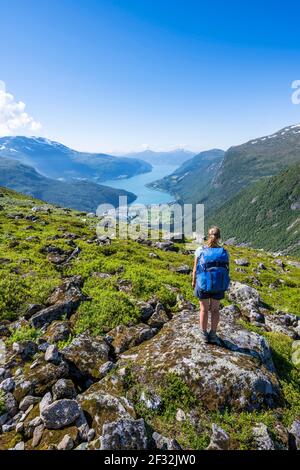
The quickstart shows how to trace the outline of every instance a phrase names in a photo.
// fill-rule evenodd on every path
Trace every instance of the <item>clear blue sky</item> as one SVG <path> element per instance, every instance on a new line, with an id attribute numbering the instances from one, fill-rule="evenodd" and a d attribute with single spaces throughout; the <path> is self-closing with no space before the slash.
<path id="1" fill-rule="evenodd" d="M 40 134 L 82 150 L 114 152 L 120 151 L 141 150 L 146 145 L 159 149 L 167 149 L 181 145 L 194 150 L 216 147 L 226 148 L 300 121 L 300 107 L 291 103 L 291 82 L 300 78 L 300 7 L 299 2 L 255 1 L 147 0 L 0 0 L 0 79 L 5 82 L 7 91 L 26 104 L 26 111 L 43 125 Z"/>

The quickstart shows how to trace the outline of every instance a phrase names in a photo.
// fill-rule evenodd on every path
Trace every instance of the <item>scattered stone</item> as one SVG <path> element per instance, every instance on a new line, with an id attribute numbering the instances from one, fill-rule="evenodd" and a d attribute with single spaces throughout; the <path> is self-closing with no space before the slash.
<path id="1" fill-rule="evenodd" d="M 184 411 L 179 408 L 176 413 L 176 421 L 180 421 L 178 422 L 184 421 L 186 420 L 186 416 Z"/>
<path id="2" fill-rule="evenodd" d="M 257 450 L 275 450 L 274 442 L 272 440 L 269 433 L 267 426 L 262 423 L 258 423 L 253 429 L 253 434 L 255 442 L 256 442 Z"/>
<path id="3" fill-rule="evenodd" d="M 60 379 L 53 385 L 52 389 L 53 399 L 55 401 L 64 398 L 75 398 L 77 394 L 76 393 L 75 387 L 71 379 Z"/>
<path id="4" fill-rule="evenodd" d="M 123 325 L 118 325 L 115 329 L 110 331 L 109 334 L 113 339 L 112 345 L 114 348 L 116 354 L 119 354 L 130 348 L 140 344 L 145 341 L 153 337 L 157 331 L 155 328 L 151 328 L 147 325 L 143 324 L 139 324 L 134 326 L 130 327 Z"/>
<path id="5" fill-rule="evenodd" d="M 141 319 L 142 322 L 146 322 L 151 316 L 154 312 L 155 311 L 153 307 L 150 302 L 144 302 L 140 301 L 138 302 L 137 303 L 137 307 L 140 309 Z"/>
<path id="6" fill-rule="evenodd" d="M 144 405 L 146 408 L 154 411 L 159 409 L 160 408 L 162 404 L 162 400 L 161 399 L 158 395 L 154 393 L 149 390 L 147 390 L 147 394 L 145 391 L 142 391 L 140 398 L 140 400 Z"/>
<path id="7" fill-rule="evenodd" d="M 249 262 L 246 258 L 242 258 L 240 259 L 235 259 L 235 264 L 239 266 L 249 266 Z"/>
<path id="8" fill-rule="evenodd" d="M 289 429 L 289 448 L 292 450 L 300 450 L 300 420 L 295 420 Z"/>
<path id="9" fill-rule="evenodd" d="M 15 382 L 13 378 L 6 378 L 8 379 L 4 379 L 0 384 L 0 390 L 2 390 L 4 392 L 9 392 L 13 391 L 15 386 Z"/>
<path id="10" fill-rule="evenodd" d="M 22 440 L 21 442 L 19 442 L 14 446 L 13 450 L 20 451 L 24 451 L 25 449 L 25 444 Z"/>
<path id="11" fill-rule="evenodd" d="M 21 401 L 19 405 L 19 409 L 22 411 L 26 411 L 30 406 L 40 402 L 40 397 L 38 397 L 27 395 L 29 396 L 25 396 Z"/>
<path id="12" fill-rule="evenodd" d="M 43 434 L 45 428 L 44 424 L 40 424 L 34 428 L 32 439 L 32 444 L 31 444 L 34 449 L 36 447 L 40 444 Z"/>
<path id="13" fill-rule="evenodd" d="M 144 420 L 142 419 L 135 420 L 129 419 L 120 419 L 113 422 L 103 424 L 103 432 L 100 440 L 101 444 L 100 449 L 103 450 L 146 450 L 148 447 L 148 440 Z"/>
<path id="14" fill-rule="evenodd" d="M 38 350 L 37 344 L 32 341 L 28 340 L 23 340 L 25 341 L 15 342 L 13 344 L 13 350 L 18 356 L 19 354 L 24 361 L 28 360 L 32 359 L 32 358 Z"/>
<path id="15" fill-rule="evenodd" d="M 207 450 L 229 450 L 230 439 L 229 438 L 228 434 L 220 427 L 213 423 L 212 426 L 212 434 L 209 446 L 208 445 Z"/>
<path id="16" fill-rule="evenodd" d="M 262 270 L 266 270 L 267 269 L 265 265 L 263 263 L 259 263 L 258 265 L 258 269 Z"/>
<path id="17" fill-rule="evenodd" d="M 155 247 L 163 251 L 172 251 L 177 252 L 179 251 L 177 247 L 176 247 L 172 241 L 166 241 L 164 242 L 159 242 L 155 243 Z"/>
<path id="18" fill-rule="evenodd" d="M 50 324 L 50 325 L 47 329 L 47 330 L 44 336 L 44 339 L 50 343 L 55 343 L 68 340 L 68 339 L 72 333 L 72 331 L 71 326 L 69 321 L 55 321 Z"/>
<path id="19" fill-rule="evenodd" d="M 41 417 L 46 428 L 51 429 L 59 429 L 68 426 L 76 421 L 80 414 L 80 408 L 78 404 L 75 400 L 67 399 L 63 399 L 56 401 L 49 405 L 44 407 L 41 413 Z"/>
<path id="20" fill-rule="evenodd" d="M 189 275 L 191 272 L 191 268 L 187 265 L 183 265 L 175 269 L 176 272 L 180 274 Z"/>
<path id="21" fill-rule="evenodd" d="M 66 434 L 60 442 L 58 443 L 57 448 L 59 450 L 72 450 L 74 446 L 74 442 L 70 435 Z"/>
<path id="22" fill-rule="evenodd" d="M 171 450 L 176 451 L 182 450 L 181 446 L 179 444 L 175 439 L 171 439 L 164 436 L 156 432 L 152 433 L 152 438 L 155 444 L 156 449 L 163 450 Z"/>
<path id="23" fill-rule="evenodd" d="M 45 353 L 45 361 L 50 362 L 54 362 L 52 363 L 57 364 L 60 360 L 60 355 L 58 349 L 56 345 L 49 345 Z"/>
<path id="24" fill-rule="evenodd" d="M 159 303 L 156 306 L 155 311 L 151 317 L 148 322 L 148 325 L 153 328 L 160 328 L 166 323 L 170 320 L 170 318 L 164 309 L 163 305 Z"/>
<path id="25" fill-rule="evenodd" d="M 4 424 L 2 427 L 2 432 L 5 433 L 10 432 L 15 430 L 16 425 L 14 424 Z"/>
<path id="26" fill-rule="evenodd" d="M 110 347 L 102 337 L 93 337 L 86 333 L 83 333 L 73 339 L 70 345 L 66 346 L 61 352 L 70 365 L 73 374 L 78 376 L 80 378 L 83 376 L 92 377 L 96 379 L 100 379 L 100 374 L 99 370 L 101 366 L 110 360 Z"/>
<path id="27" fill-rule="evenodd" d="M 40 413 L 42 413 L 44 409 L 48 407 L 52 402 L 52 396 L 50 392 L 47 392 L 43 397 L 41 401 L 40 402 L 39 407 Z"/>
<path id="28" fill-rule="evenodd" d="M 158 259 L 159 257 L 156 253 L 152 252 L 151 252 L 147 255 L 151 258 L 154 259 Z"/>
<path id="29" fill-rule="evenodd" d="M 101 366 L 100 365 L 99 372 L 99 378 L 101 379 L 105 377 L 115 366 L 115 365 L 112 361 L 108 361 Z"/>
<path id="30" fill-rule="evenodd" d="M 232 281 L 230 285 L 230 287 L 228 293 L 229 300 L 239 303 L 247 301 L 253 301 L 257 303 L 259 303 L 260 299 L 258 291 L 254 288 L 253 288 L 246 284 L 242 284 L 242 283 L 236 281 Z"/>

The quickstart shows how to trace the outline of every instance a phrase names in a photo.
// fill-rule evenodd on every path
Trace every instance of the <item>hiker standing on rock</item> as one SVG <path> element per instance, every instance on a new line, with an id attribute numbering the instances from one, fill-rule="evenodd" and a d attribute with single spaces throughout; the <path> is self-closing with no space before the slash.
<path id="1" fill-rule="evenodd" d="M 202 341 L 206 343 L 218 343 L 218 337 L 216 333 L 219 321 L 220 300 L 224 298 L 224 292 L 228 289 L 230 280 L 229 277 L 229 256 L 227 250 L 220 246 L 221 235 L 219 227 L 211 227 L 208 231 L 208 236 L 206 245 L 198 247 L 195 253 L 195 259 L 193 273 L 192 287 L 194 288 L 195 296 L 199 299 L 200 305 L 200 333 Z M 209 333 L 207 332 L 208 322 L 208 313 L 210 309 L 211 315 L 211 329 Z"/>

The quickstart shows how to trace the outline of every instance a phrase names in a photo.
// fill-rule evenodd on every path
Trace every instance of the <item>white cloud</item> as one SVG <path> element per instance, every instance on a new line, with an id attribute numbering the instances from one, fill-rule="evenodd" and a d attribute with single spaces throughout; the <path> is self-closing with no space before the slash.
<path id="1" fill-rule="evenodd" d="M 0 81 L 0 137 L 3 136 L 21 134 L 19 133 L 26 134 L 36 132 L 41 128 L 41 124 L 28 114 L 25 110 L 26 105 L 21 101 L 16 101 L 13 95 L 9 93 L 7 93 L 5 83 L 2 81 Z"/>

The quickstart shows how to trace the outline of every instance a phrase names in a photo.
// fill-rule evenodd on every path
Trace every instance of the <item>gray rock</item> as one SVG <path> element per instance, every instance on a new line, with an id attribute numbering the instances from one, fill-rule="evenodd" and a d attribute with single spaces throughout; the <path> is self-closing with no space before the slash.
<path id="1" fill-rule="evenodd" d="M 0 383 L 0 390 L 2 390 L 4 392 L 9 392 L 13 391 L 15 386 L 15 382 L 13 378 L 8 378 L 4 380 Z"/>
<path id="2" fill-rule="evenodd" d="M 267 426 L 262 423 L 258 423 L 253 429 L 253 434 L 255 442 L 256 442 L 257 450 L 275 450 L 274 442 L 272 440 L 269 433 Z"/>
<path id="3" fill-rule="evenodd" d="M 176 413 L 176 420 L 179 422 L 185 421 L 186 420 L 186 416 L 185 412 L 181 409 L 178 409 Z"/>
<path id="4" fill-rule="evenodd" d="M 155 247 L 163 251 L 173 251 L 177 252 L 178 250 L 178 249 L 174 244 L 172 241 L 166 241 L 164 242 L 157 242 L 155 245 Z"/>
<path id="5" fill-rule="evenodd" d="M 209 446 L 208 445 L 207 450 L 229 450 L 230 439 L 229 438 L 228 434 L 220 427 L 213 423 L 212 426 L 212 434 Z"/>
<path id="6" fill-rule="evenodd" d="M 2 427 L 2 432 L 4 433 L 14 431 L 16 426 L 15 424 L 4 424 Z"/>
<path id="7" fill-rule="evenodd" d="M 137 306 L 140 310 L 141 318 L 142 322 L 144 322 L 148 320 L 154 312 L 154 309 L 152 305 L 148 302 L 143 302 L 141 301 L 137 303 Z"/>
<path id="8" fill-rule="evenodd" d="M 293 450 L 300 450 L 300 420 L 295 420 L 289 429 L 289 448 Z"/>
<path id="9" fill-rule="evenodd" d="M 171 439 L 164 436 L 156 432 L 152 433 L 152 438 L 155 444 L 156 449 L 163 450 L 173 450 L 175 451 L 182 450 L 181 446 L 179 444 L 175 439 Z"/>
<path id="10" fill-rule="evenodd" d="M 146 408 L 155 411 L 153 410 L 158 410 L 161 406 L 162 405 L 162 401 L 160 397 L 156 394 L 148 390 L 146 394 L 143 390 L 140 396 L 140 402 L 142 402 Z"/>
<path id="11" fill-rule="evenodd" d="M 18 411 L 18 404 L 14 396 L 11 392 L 7 392 L 4 396 L 3 401 L 4 399 L 4 404 L 6 412 L 12 417 L 16 415 Z"/>
<path id="12" fill-rule="evenodd" d="M 235 259 L 235 264 L 239 266 L 247 266 L 249 265 L 249 261 L 245 258 L 240 258 L 242 259 Z"/>
<path id="13" fill-rule="evenodd" d="M 264 337 L 244 329 L 240 324 L 232 321 L 227 317 L 221 319 L 218 331 L 221 343 L 219 347 L 203 344 L 200 334 L 196 312 L 186 310 L 176 314 L 155 337 L 135 348 L 134 357 L 131 351 L 122 354 L 116 373 L 124 369 L 129 360 L 132 379 L 142 383 L 145 391 L 155 391 L 159 396 L 159 389 L 164 386 L 168 374 L 172 372 L 178 375 L 192 391 L 194 396 L 199 399 L 204 407 L 211 409 L 230 407 L 236 410 L 258 410 L 266 406 L 271 407 L 278 406 L 281 402 L 281 396 L 279 384 L 272 359 L 270 349 Z M 149 361 L 152 365 L 149 371 Z"/>
<path id="14" fill-rule="evenodd" d="M 60 359 L 60 355 L 58 349 L 56 345 L 49 345 L 45 353 L 45 361 L 49 362 L 58 363 Z"/>
<path id="15" fill-rule="evenodd" d="M 29 396 L 25 396 L 21 401 L 19 405 L 19 409 L 22 411 L 26 411 L 29 407 L 31 405 L 33 405 L 40 402 L 40 397 L 36 397 L 28 395 Z"/>
<path id="16" fill-rule="evenodd" d="M 74 368 L 74 373 L 83 376 L 90 376 L 96 379 L 100 378 L 99 368 L 105 363 L 110 360 L 110 347 L 102 337 L 94 337 L 86 333 L 83 333 L 72 340 L 71 344 L 64 348 L 61 352 L 67 361 L 71 363 Z"/>
<path id="17" fill-rule="evenodd" d="M 20 450 L 23 451 L 25 450 L 25 444 L 22 440 L 21 442 L 18 442 L 13 449 L 13 450 L 20 451 Z"/>
<path id="18" fill-rule="evenodd" d="M 115 366 L 115 365 L 112 361 L 108 361 L 102 365 L 99 369 L 100 379 L 106 376 Z"/>
<path id="19" fill-rule="evenodd" d="M 79 416 L 81 411 L 79 405 L 75 400 L 67 399 L 63 399 L 54 402 L 51 404 L 43 408 L 41 412 L 41 416 L 44 424 L 47 429 L 59 429 L 74 423 Z"/>
<path id="20" fill-rule="evenodd" d="M 140 344 L 145 341 L 153 337 L 157 331 L 155 328 L 150 328 L 149 326 L 142 323 L 142 324 L 135 325 L 130 327 L 123 325 L 118 326 L 114 329 L 109 332 L 109 335 L 113 338 L 112 345 L 114 348 L 116 354 L 119 354 L 130 348 Z"/>
<path id="21" fill-rule="evenodd" d="M 74 445 L 74 442 L 70 435 L 66 434 L 60 442 L 58 443 L 57 448 L 59 450 L 69 450 L 73 449 Z"/>
<path id="22" fill-rule="evenodd" d="M 45 427 L 43 424 L 41 424 L 36 427 L 35 428 L 33 432 L 32 441 L 32 447 L 36 447 L 40 444 L 43 434 Z"/>
<path id="23" fill-rule="evenodd" d="M 88 448 L 88 442 L 84 442 L 82 443 L 75 448 L 74 450 L 79 450 L 77 451 L 83 450 L 87 450 Z"/>
<path id="24" fill-rule="evenodd" d="M 39 407 L 40 413 L 42 413 L 44 409 L 48 407 L 52 402 L 52 396 L 50 392 L 47 392 L 43 397 L 41 401 L 40 402 Z"/>
<path id="25" fill-rule="evenodd" d="M 22 341 L 13 343 L 13 351 L 17 354 L 21 356 L 23 360 L 33 359 L 32 358 L 38 350 L 38 348 L 37 344 L 32 341 L 28 340 L 24 340 L 26 341 Z"/>
<path id="26" fill-rule="evenodd" d="M 255 289 L 246 284 L 243 284 L 239 282 L 232 281 L 228 292 L 228 296 L 231 301 L 239 303 L 249 301 L 253 301 L 257 303 L 259 303 L 260 299 L 258 291 Z"/>
<path id="27" fill-rule="evenodd" d="M 142 419 L 135 420 L 131 419 L 120 419 L 116 421 L 104 424 L 102 435 L 100 439 L 101 444 L 100 447 L 101 450 L 146 450 L 148 447 L 148 440 L 144 420 Z"/>
<path id="28" fill-rule="evenodd" d="M 64 398 L 75 398 L 76 396 L 76 392 L 74 384 L 71 379 L 60 379 L 53 385 L 52 390 L 52 392 L 54 401 L 57 400 Z"/>

